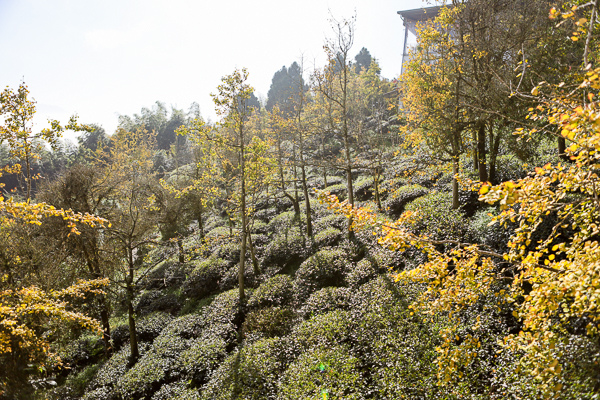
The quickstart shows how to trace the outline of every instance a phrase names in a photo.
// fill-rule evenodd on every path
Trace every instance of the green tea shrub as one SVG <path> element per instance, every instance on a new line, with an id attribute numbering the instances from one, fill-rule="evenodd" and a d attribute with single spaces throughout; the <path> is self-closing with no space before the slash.
<path id="1" fill-rule="evenodd" d="M 179 358 L 179 362 L 183 370 L 183 373 L 187 380 L 191 380 L 195 387 L 199 387 L 206 383 L 211 374 L 219 365 L 227 355 L 227 344 L 222 338 L 208 335 L 190 341 L 188 349 L 182 352 Z"/>
<path id="2" fill-rule="evenodd" d="M 369 177 L 361 177 L 354 183 L 353 187 L 354 191 L 355 199 L 359 201 L 365 201 L 370 200 L 373 196 L 373 191 L 374 181 L 373 177 L 367 176 Z"/>
<path id="3" fill-rule="evenodd" d="M 230 236 L 230 231 L 229 227 L 225 226 L 218 226 L 213 229 L 208 231 L 204 236 L 208 239 L 220 239 L 229 238 Z"/>
<path id="4" fill-rule="evenodd" d="M 299 400 L 323 398 L 328 399 L 335 399 L 356 400 L 365 398 L 361 393 L 361 389 L 368 386 L 368 382 L 362 379 L 359 360 L 352 356 L 345 346 L 337 346 L 326 349 L 317 349 L 302 354 L 296 362 L 289 366 L 283 375 L 279 389 L 279 396 L 288 400 Z"/>
<path id="5" fill-rule="evenodd" d="M 506 244 L 508 243 L 511 235 L 509 230 L 503 227 L 499 224 L 489 225 L 493 218 L 487 214 L 490 213 L 494 213 L 493 209 L 480 209 L 469 221 L 469 226 L 471 237 L 476 241 L 492 248 L 502 253 L 507 250 Z"/>
<path id="6" fill-rule="evenodd" d="M 363 370 L 371 383 L 364 395 L 374 398 L 412 398 L 417 399 L 442 398 L 437 391 L 437 369 L 434 361 L 437 355 L 435 348 L 439 344 L 439 339 L 434 329 L 411 313 L 403 291 L 387 276 L 381 276 L 352 291 L 350 314 L 349 318 L 356 322 L 353 332 L 352 354 L 360 359 Z"/>
<path id="7" fill-rule="evenodd" d="M 336 214 L 332 213 L 332 211 L 326 209 L 327 212 L 322 216 L 317 219 L 314 223 L 314 231 L 319 232 L 325 230 L 332 227 L 340 230 L 347 227 L 347 219 L 344 215 Z"/>
<path id="8" fill-rule="evenodd" d="M 65 348 L 60 350 L 59 355 L 66 366 L 73 369 L 95 363 L 104 355 L 105 346 L 101 336 L 95 335 L 87 335 L 69 343 Z"/>
<path id="9" fill-rule="evenodd" d="M 258 341 L 233 352 L 226 359 L 212 376 L 210 381 L 203 387 L 202 399 L 209 400 L 228 400 L 234 398 L 252 400 L 274 400 L 284 398 L 279 396 L 277 392 L 277 382 L 285 367 L 286 358 L 281 339 L 275 338 L 266 338 Z"/>
<path id="10" fill-rule="evenodd" d="M 221 288 L 221 279 L 226 273 L 229 266 L 228 262 L 220 258 L 214 257 L 209 257 L 209 258 L 196 264 L 196 266 L 182 286 L 182 291 L 184 295 L 188 297 L 203 298 L 217 291 Z"/>
<path id="11" fill-rule="evenodd" d="M 452 201 L 452 197 L 451 193 L 434 191 L 407 204 L 406 211 L 418 211 L 417 221 L 414 226 L 415 233 L 425 234 L 434 239 L 449 239 L 460 240 L 466 238 L 468 233 L 468 226 L 464 222 L 463 214 L 458 210 L 451 209 Z"/>
<path id="12" fill-rule="evenodd" d="M 344 283 L 344 275 L 348 267 L 349 261 L 344 250 L 338 248 L 334 249 L 322 249 L 302 263 L 296 272 L 294 284 L 294 289 L 297 297 L 301 300 L 305 299 L 312 293 L 320 288 L 330 286 L 342 286 Z"/>
<path id="13" fill-rule="evenodd" d="M 347 310 L 349 306 L 351 293 L 349 288 L 341 287 L 325 287 L 310 295 L 300 310 L 300 315 L 307 319 L 317 315 L 336 310 Z"/>
<path id="14" fill-rule="evenodd" d="M 324 314 L 317 315 L 295 326 L 291 335 L 299 349 L 304 352 L 309 349 L 326 348 L 349 343 L 353 340 L 355 324 L 349 311 L 335 310 Z"/>
<path id="15" fill-rule="evenodd" d="M 76 400 L 81 398 L 84 394 L 87 387 L 93 379 L 101 366 L 101 363 L 90 365 L 80 370 L 72 370 L 66 379 L 63 385 L 52 390 L 47 394 L 50 396 L 50 400 Z"/>
<path id="16" fill-rule="evenodd" d="M 323 190 L 333 195 L 336 195 L 339 199 L 341 201 L 345 200 L 347 197 L 347 187 L 346 183 L 341 183 L 337 184 L 331 184 Z"/>
<path id="17" fill-rule="evenodd" d="M 140 316 L 146 315 L 158 311 L 166 312 L 174 315 L 181 309 L 182 305 L 179 299 L 173 294 L 164 294 L 158 290 L 155 289 L 143 292 L 136 302 L 135 307 L 135 313 Z"/>
<path id="18" fill-rule="evenodd" d="M 293 300 L 293 281 L 291 277 L 287 275 L 276 275 L 266 280 L 253 292 L 251 297 L 248 298 L 248 309 L 256 309 L 268 307 L 278 307 L 290 305 Z"/>
<path id="19" fill-rule="evenodd" d="M 423 186 L 416 184 L 403 186 L 391 193 L 387 200 L 383 205 L 383 206 L 387 213 L 393 216 L 399 216 L 404 210 L 407 204 L 416 199 L 427 194 L 430 191 Z"/>
<path id="20" fill-rule="evenodd" d="M 300 213 L 299 218 L 296 218 L 296 215 L 294 211 L 288 211 L 282 213 L 278 215 L 269 222 L 268 227 L 268 232 L 273 233 L 279 233 L 286 232 L 292 228 L 298 225 L 299 221 L 306 221 L 306 216 L 304 213 Z"/>
<path id="21" fill-rule="evenodd" d="M 159 311 L 139 318 L 136 322 L 136 332 L 139 341 L 146 342 L 150 342 L 156 338 L 169 323 L 173 320 L 173 315 Z M 129 327 L 127 323 L 116 327 L 111 332 L 111 339 L 113 344 L 113 348 L 117 351 L 129 342 Z"/>
<path id="22" fill-rule="evenodd" d="M 98 398 L 112 399 L 116 399 L 114 387 L 120 377 L 126 373 L 130 359 L 130 351 L 129 347 L 125 347 L 117 352 L 100 367 L 94 378 L 89 385 L 84 399 L 89 400 L 97 399 L 92 394 L 94 391 Z M 149 347 L 148 343 L 140 343 L 139 350 L 140 356 L 144 355 Z"/>
<path id="23" fill-rule="evenodd" d="M 185 264 L 180 263 L 176 260 L 171 258 L 157 264 L 147 275 L 144 281 L 144 286 L 148 289 L 160 289 L 168 287 L 177 286 L 185 279 L 185 273 L 188 266 Z"/>
<path id="24" fill-rule="evenodd" d="M 298 228 L 294 228 L 285 233 L 277 234 L 267 246 L 264 255 L 261 265 L 266 268 L 275 266 L 283 268 L 291 262 L 295 260 L 303 258 L 305 254 L 305 240 L 302 234 Z"/>
<path id="25" fill-rule="evenodd" d="M 141 399 L 150 398 L 151 395 L 158 390 L 163 383 L 180 377 L 181 373 L 181 366 L 179 362 L 179 357 L 180 353 L 190 347 L 188 341 L 177 335 L 168 333 L 159 336 L 154 342 L 151 348 L 138 360 L 136 364 L 118 379 L 115 385 L 116 390 L 120 393 L 123 399 Z"/>
<path id="26" fill-rule="evenodd" d="M 177 382 L 164 385 L 152 396 L 151 400 L 199 400 L 201 399 L 200 395 L 196 389 L 189 388 L 187 382 L 183 381 L 179 381 Z"/>
<path id="27" fill-rule="evenodd" d="M 291 309 L 283 307 L 268 307 L 252 311 L 248 313 L 242 327 L 244 336 L 255 335 L 262 337 L 279 337 L 289 333 L 294 324 L 295 314 Z"/>
<path id="28" fill-rule="evenodd" d="M 328 246 L 334 246 L 339 243 L 342 237 L 342 233 L 340 230 L 333 227 L 328 228 L 323 230 L 318 233 L 314 236 L 314 241 L 317 248 L 322 248 Z"/>
<path id="29" fill-rule="evenodd" d="M 377 271 L 374 267 L 372 263 L 369 259 L 362 259 L 346 273 L 345 280 L 350 288 L 357 288 L 369 281 L 377 277 L 378 275 Z"/>
<path id="30" fill-rule="evenodd" d="M 236 240 L 228 240 L 224 243 L 222 243 L 213 250 L 212 257 L 225 260 L 228 262 L 229 266 L 232 266 L 239 263 L 240 257 L 240 243 Z"/>

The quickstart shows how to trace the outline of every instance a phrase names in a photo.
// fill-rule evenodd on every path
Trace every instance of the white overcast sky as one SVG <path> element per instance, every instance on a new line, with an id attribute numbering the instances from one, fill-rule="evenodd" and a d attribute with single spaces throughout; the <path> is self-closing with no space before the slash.
<path id="1" fill-rule="evenodd" d="M 78 114 L 82 123 L 100 123 L 110 135 L 115 131 L 119 114 L 128 115 L 139 113 L 142 107 L 150 107 L 158 100 L 169 106 L 186 109 L 195 101 L 199 103 L 202 115 L 206 118 L 216 119 L 210 93 L 215 91 L 221 77 L 230 73 L 236 68 L 247 67 L 250 73 L 249 81 L 254 87 L 258 96 L 266 97 L 273 74 L 283 66 L 288 66 L 303 55 L 307 70 L 323 62 L 323 43 L 333 34 L 329 24 L 330 13 L 338 19 L 351 17 L 356 10 L 356 37 L 352 57 L 364 46 L 380 61 L 383 77 L 392 78 L 399 76 L 403 36 L 403 25 L 397 11 L 428 6 L 423 0 L 303 0 L 297 1 L 275 0 L 168 1 L 148 0 L 0 0 L 0 87 L 10 86 L 15 89 L 23 78 L 38 104 L 38 121 L 44 121 L 49 117 L 65 120 L 72 114 Z"/>

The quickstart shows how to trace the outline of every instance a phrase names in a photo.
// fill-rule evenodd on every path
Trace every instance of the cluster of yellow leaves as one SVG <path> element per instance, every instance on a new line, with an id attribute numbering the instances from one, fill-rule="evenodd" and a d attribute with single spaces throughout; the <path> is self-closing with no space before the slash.
<path id="1" fill-rule="evenodd" d="M 34 286 L 15 290 L 8 290 L 0 291 L 0 356 L 17 350 L 28 353 L 31 362 L 38 362 L 42 364 L 45 359 L 49 359 L 51 362 L 60 364 L 60 360 L 57 355 L 50 352 L 50 345 L 47 339 L 51 332 L 47 331 L 52 325 L 50 321 L 65 323 L 75 323 L 86 329 L 94 330 L 100 333 L 101 329 L 97 321 L 81 313 L 71 310 L 67 298 L 82 298 L 88 293 L 103 293 L 100 288 L 108 284 L 108 280 L 103 279 L 88 281 L 79 281 L 66 289 L 48 292 Z M 41 326 L 47 327 L 44 332 L 38 332 Z"/>

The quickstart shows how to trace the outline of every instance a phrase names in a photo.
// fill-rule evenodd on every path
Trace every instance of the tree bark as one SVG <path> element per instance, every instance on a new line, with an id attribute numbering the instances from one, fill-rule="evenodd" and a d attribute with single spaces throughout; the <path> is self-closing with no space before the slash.
<path id="1" fill-rule="evenodd" d="M 490 126 L 490 142 L 492 145 L 490 156 L 489 181 L 494 184 L 498 183 L 497 182 L 496 173 L 496 168 L 497 154 L 498 156 L 501 134 L 499 131 L 494 138 L 493 132 Z"/>
<path id="2" fill-rule="evenodd" d="M 458 156 L 454 156 L 453 159 L 453 169 L 452 192 L 452 209 L 458 209 L 459 207 L 459 190 L 458 181 L 456 177 L 459 171 L 459 161 Z"/>
<path id="3" fill-rule="evenodd" d="M 480 182 L 487 182 L 488 178 L 486 162 L 486 124 L 483 122 L 481 122 L 478 127 L 477 138 L 478 164 L 479 178 Z"/>
<path id="4" fill-rule="evenodd" d="M 126 281 L 127 301 L 128 315 L 128 319 L 130 339 L 130 365 L 133 365 L 139 357 L 139 352 L 137 336 L 135 319 L 133 305 L 134 296 L 133 279 L 133 265 L 129 265 L 129 276 Z"/>
<path id="5" fill-rule="evenodd" d="M 565 154 L 566 148 L 566 141 L 564 137 L 558 137 L 557 139 L 558 153 L 560 158 L 566 161 L 568 159 Z"/>
<path id="6" fill-rule="evenodd" d="M 250 231 L 248 231 L 248 246 L 250 250 L 252 261 L 254 273 L 255 275 L 259 275 L 260 273 L 260 267 L 257 258 L 256 258 L 254 246 L 252 240 Z"/>

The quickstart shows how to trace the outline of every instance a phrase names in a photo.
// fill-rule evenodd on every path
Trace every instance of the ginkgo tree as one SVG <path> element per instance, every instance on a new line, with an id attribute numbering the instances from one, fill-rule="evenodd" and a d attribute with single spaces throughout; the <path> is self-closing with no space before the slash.
<path id="1" fill-rule="evenodd" d="M 415 247 L 427 253 L 429 260 L 414 269 L 398 272 L 396 280 L 409 284 L 419 283 L 424 289 L 411 306 L 413 311 L 433 320 L 444 322 L 440 331 L 442 340 L 436 349 L 439 383 L 456 385 L 462 380 L 464 368 L 489 354 L 480 350 L 484 344 L 485 334 L 479 319 L 459 334 L 467 310 L 487 300 L 492 310 L 509 310 L 516 322 L 513 332 L 502 332 L 500 343 L 492 344 L 500 354 L 511 354 L 514 360 L 514 370 L 521 377 L 528 376 L 521 393 L 526 396 L 544 398 L 580 398 L 594 393 L 594 370 L 599 360 L 593 353 L 587 354 L 591 366 L 583 367 L 567 353 L 583 341 L 591 349 L 597 349 L 600 321 L 600 248 L 598 240 L 600 229 L 600 132 L 600 104 L 596 98 L 600 89 L 600 68 L 594 68 L 590 61 L 597 59 L 597 40 L 592 32 L 594 15 L 599 10 L 596 2 L 581 4 L 575 2 L 562 9 L 551 9 L 551 17 L 560 20 L 572 20 L 578 33 L 571 39 L 588 38 L 578 82 L 551 84 L 543 81 L 529 93 L 514 93 L 536 102 L 537 106 L 529 109 L 529 118 L 543 125 L 545 134 L 564 138 L 569 145 L 565 150 L 567 161 L 556 158 L 555 162 L 534 168 L 527 177 L 493 186 L 488 183 L 476 184 L 481 200 L 497 207 L 491 223 L 501 225 L 513 233 L 503 254 L 482 245 L 461 242 L 455 238 L 435 239 L 410 229 L 420 213 L 407 211 L 398 220 L 390 222 L 368 209 L 355 207 L 323 192 L 320 197 L 336 210 L 352 218 L 354 229 L 373 229 L 382 245 L 400 251 Z M 539 127 L 519 128 L 514 132 L 524 140 L 539 134 Z"/>

